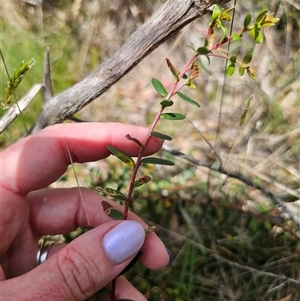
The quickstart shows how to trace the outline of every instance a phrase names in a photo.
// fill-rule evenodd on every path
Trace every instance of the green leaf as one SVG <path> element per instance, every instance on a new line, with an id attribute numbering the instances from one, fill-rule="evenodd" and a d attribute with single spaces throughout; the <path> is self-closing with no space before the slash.
<path id="1" fill-rule="evenodd" d="M 165 99 L 161 101 L 160 104 L 162 107 L 163 108 L 170 107 L 175 103 L 171 100 L 169 99 Z"/>
<path id="2" fill-rule="evenodd" d="M 250 13 L 249 13 L 245 16 L 244 21 L 244 29 L 247 29 L 251 21 L 252 17 Z"/>
<path id="3" fill-rule="evenodd" d="M 256 43 L 261 44 L 263 41 L 263 37 L 260 31 L 260 28 L 258 23 L 255 23 L 253 28 L 249 31 L 249 35 L 251 36 Z"/>
<path id="4" fill-rule="evenodd" d="M 265 19 L 267 15 L 268 9 L 266 9 L 263 11 L 257 16 L 256 21 L 257 23 L 261 23 Z"/>
<path id="5" fill-rule="evenodd" d="M 235 64 L 234 63 L 230 64 L 227 68 L 225 76 L 226 74 L 226 77 L 228 77 L 232 76 L 235 70 Z"/>
<path id="6" fill-rule="evenodd" d="M 154 131 L 152 131 L 151 134 L 151 136 L 164 140 L 166 140 L 171 141 L 172 139 L 173 138 L 169 136 L 160 132 Z"/>
<path id="7" fill-rule="evenodd" d="M 148 158 L 144 158 L 140 161 L 143 163 L 148 164 L 155 164 L 162 165 L 173 166 L 175 165 L 174 162 L 164 159 L 153 157 L 146 157 Z"/>
<path id="8" fill-rule="evenodd" d="M 251 69 L 253 68 L 247 67 L 246 70 L 248 75 L 253 79 L 257 78 L 256 77 L 256 73 L 255 70 Z"/>
<path id="9" fill-rule="evenodd" d="M 245 55 L 242 61 L 243 64 L 247 64 L 251 62 L 253 54 L 251 53 L 249 53 Z"/>
<path id="10" fill-rule="evenodd" d="M 252 102 L 253 96 L 253 94 L 247 101 L 245 108 L 242 113 L 240 119 L 239 126 L 241 126 L 245 121 L 247 114 Z"/>
<path id="11" fill-rule="evenodd" d="M 197 60 L 197 62 L 202 69 L 210 75 L 211 75 L 211 73 L 202 62 L 201 60 Z"/>
<path id="12" fill-rule="evenodd" d="M 134 182 L 134 188 L 140 187 L 141 186 L 151 181 L 151 177 L 146 175 L 147 176 L 144 176 L 138 179 Z"/>
<path id="13" fill-rule="evenodd" d="M 185 46 L 191 49 L 196 53 L 196 49 L 194 47 L 190 45 L 187 45 Z"/>
<path id="14" fill-rule="evenodd" d="M 120 160 L 126 164 L 134 168 L 135 167 L 135 163 L 133 159 L 129 156 L 123 152 L 118 149 L 111 146 L 107 146 L 107 149 L 115 156 Z"/>
<path id="15" fill-rule="evenodd" d="M 256 36 L 255 42 L 258 44 L 262 44 L 263 42 L 263 36 L 261 32 L 259 32 L 257 38 Z"/>
<path id="16" fill-rule="evenodd" d="M 107 195 L 115 199 L 122 200 L 126 200 L 127 198 L 124 194 L 119 191 L 112 188 L 108 188 L 108 187 L 105 188 L 97 186 L 95 187 L 95 191 L 102 194 Z"/>
<path id="17" fill-rule="evenodd" d="M 168 93 L 167 94 L 167 90 L 164 87 L 162 83 L 158 80 L 154 78 L 153 77 L 152 81 L 151 81 L 154 88 L 161 96 L 166 97 Z"/>
<path id="18" fill-rule="evenodd" d="M 215 25 L 214 24 L 217 19 L 218 19 L 221 14 L 221 11 L 218 5 L 215 4 L 213 8 L 213 11 L 210 23 L 209 22 L 209 26 Z"/>
<path id="19" fill-rule="evenodd" d="M 226 39 L 228 36 L 228 31 L 226 27 L 222 25 L 220 26 L 223 31 L 223 36 L 222 40 Z"/>
<path id="20" fill-rule="evenodd" d="M 244 75 L 245 67 L 244 66 L 240 66 L 239 69 L 239 74 L 240 76 Z"/>
<path id="21" fill-rule="evenodd" d="M 105 213 L 106 214 L 112 218 L 116 220 L 123 220 L 123 213 L 117 209 L 113 208 L 110 208 L 104 211 Z"/>
<path id="22" fill-rule="evenodd" d="M 186 116 L 180 113 L 163 113 L 161 116 L 166 119 L 169 120 L 182 120 L 186 118 Z"/>
<path id="23" fill-rule="evenodd" d="M 184 94 L 180 92 L 176 92 L 176 93 L 180 98 L 193 105 L 200 108 L 200 104 L 187 96 Z"/>
<path id="24" fill-rule="evenodd" d="M 191 82 L 186 85 L 191 89 L 196 89 L 196 85 L 193 83 Z"/>
<path id="25" fill-rule="evenodd" d="M 232 37 L 233 39 L 233 41 L 240 41 L 241 39 L 241 35 L 237 33 L 233 33 Z"/>
<path id="26" fill-rule="evenodd" d="M 207 47 L 202 46 L 202 47 L 197 48 L 196 53 L 198 55 L 206 55 L 211 52 Z"/>
<path id="27" fill-rule="evenodd" d="M 102 201 L 102 206 L 105 214 L 113 218 L 114 219 L 118 220 L 122 220 L 123 218 L 123 213 L 119 210 L 117 209 L 109 203 L 105 201 Z"/>
<path id="28" fill-rule="evenodd" d="M 235 64 L 237 60 L 237 56 L 235 54 L 231 56 L 230 59 L 229 59 L 232 64 Z"/>

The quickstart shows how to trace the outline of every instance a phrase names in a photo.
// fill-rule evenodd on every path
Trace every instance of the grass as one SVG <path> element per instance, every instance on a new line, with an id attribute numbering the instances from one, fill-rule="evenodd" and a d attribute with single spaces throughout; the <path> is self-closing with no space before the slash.
<path id="1" fill-rule="evenodd" d="M 281 213 L 278 207 L 269 196 L 239 180 L 171 155 L 165 152 L 159 154 L 176 161 L 175 168 L 148 167 L 141 171 L 154 177 L 151 183 L 135 191 L 136 202 L 132 204 L 132 209 L 151 224 L 157 225 L 157 233 L 176 256 L 175 263 L 163 271 L 150 271 L 137 264 L 126 276 L 151 300 L 269 300 L 298 300 L 300 288 L 300 246 L 295 225 Z M 259 75 L 255 81 L 245 76 L 241 78 L 236 75 L 228 79 L 224 79 L 224 62 L 213 58 L 211 66 L 212 76 L 202 72 L 195 91 L 189 91 L 188 95 L 201 103 L 201 110 L 193 110 L 184 103 L 176 102 L 176 111 L 186 113 L 190 120 L 174 123 L 163 120 L 158 129 L 174 137 L 167 145 L 214 167 L 219 163 L 214 149 L 222 160 L 224 169 L 234 173 L 241 173 L 290 204 L 300 198 L 299 181 L 300 148 L 299 113 L 300 88 L 299 81 L 299 40 L 292 37 L 299 36 L 299 9 L 289 1 L 269 1 L 238 2 L 235 24 L 241 24 L 244 15 L 249 11 L 254 14 L 266 7 L 282 20 L 277 26 L 265 31 L 265 42 L 254 49 L 253 66 Z M 53 85 L 55 94 L 78 81 L 118 48 L 129 36 L 161 3 L 134 1 L 135 9 L 129 9 L 121 0 L 117 6 L 105 1 L 82 2 L 80 7 L 62 2 L 60 7 L 44 6 L 41 16 L 39 8 L 24 4 L 13 10 L 10 5 L 17 5 L 15 1 L 3 1 L 2 8 L 6 13 L 2 15 L 1 29 L 2 35 L 2 47 L 10 73 L 23 61 L 32 57 L 38 62 L 27 74 L 17 91 L 19 99 L 35 82 L 41 82 L 43 74 L 42 66 L 44 47 L 50 44 Z M 96 101 L 78 113 L 78 117 L 91 121 L 118 121 L 146 126 L 150 124 L 160 101 L 150 84 L 152 76 L 158 78 L 168 87 L 172 80 L 164 61 L 167 56 L 178 69 L 190 55 L 190 50 L 184 45 L 201 43 L 209 19 L 205 17 L 189 25 L 173 38 L 153 52 L 133 70 Z M 96 185 L 109 186 L 125 191 L 129 180 L 128 169 L 114 159 L 110 158 L 104 162 L 75 167 L 81 184 L 93 189 Z M 20 120 L 16 120 L 1 137 L 1 146 L 5 147 L 23 136 L 25 131 Z M 40 94 L 23 114 L 28 127 L 35 121 L 43 102 Z M 239 119 L 251 94 L 255 96 L 243 126 L 239 127 Z M 76 185 L 71 170 L 56 184 L 66 187 Z M 1 96 L 7 80 L 1 64 Z M 234 53 L 243 55 L 242 48 L 232 45 Z M 244 44 L 247 50 L 252 49 L 251 44 Z M 20 23 L 12 22 L 17 17 Z"/>

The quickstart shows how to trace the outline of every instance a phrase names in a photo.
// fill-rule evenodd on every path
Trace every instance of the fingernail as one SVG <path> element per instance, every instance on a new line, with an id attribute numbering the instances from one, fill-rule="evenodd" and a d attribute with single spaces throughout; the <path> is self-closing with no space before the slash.
<path id="1" fill-rule="evenodd" d="M 145 238 L 145 232 L 141 224 L 135 221 L 124 221 L 119 224 L 112 229 L 104 235 L 102 243 L 104 251 L 106 255 L 112 264 L 116 265 L 122 262 L 138 252 L 142 246 L 144 242 Z"/>
<path id="2" fill-rule="evenodd" d="M 175 259 L 174 260 L 174 256 L 171 251 L 167 248 L 166 249 L 170 259 L 169 260 L 168 266 L 172 265 Z"/>

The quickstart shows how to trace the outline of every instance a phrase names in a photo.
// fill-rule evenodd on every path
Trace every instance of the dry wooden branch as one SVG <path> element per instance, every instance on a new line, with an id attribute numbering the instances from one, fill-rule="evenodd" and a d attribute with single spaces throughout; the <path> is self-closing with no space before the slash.
<path id="1" fill-rule="evenodd" d="M 24 111 L 42 87 L 42 84 L 35 84 L 28 92 L 28 93 L 24 96 L 16 103 L 10 107 L 6 113 L 0 120 L 0 134 L 4 131 L 15 118 L 23 111 Z"/>
<path id="2" fill-rule="evenodd" d="M 229 2 L 229 0 L 168 0 L 140 29 L 136 31 L 120 49 L 110 58 L 101 65 L 91 74 L 75 85 L 45 103 L 45 105 L 36 123 L 29 132 L 33 133 L 49 125 L 62 122 L 62 121 L 78 111 L 102 94 L 144 58 L 162 43 L 173 35 L 186 25 L 195 19 L 205 14 L 212 5 Z"/>

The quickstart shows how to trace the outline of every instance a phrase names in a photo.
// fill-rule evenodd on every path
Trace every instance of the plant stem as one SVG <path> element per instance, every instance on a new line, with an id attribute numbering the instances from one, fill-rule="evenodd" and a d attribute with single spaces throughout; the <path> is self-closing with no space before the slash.
<path id="1" fill-rule="evenodd" d="M 160 119 L 163 112 L 164 108 L 161 107 L 161 108 L 158 112 L 148 132 L 145 142 L 141 148 L 140 149 L 132 175 L 128 191 L 127 198 L 125 205 L 123 216 L 123 219 L 127 219 L 129 207 L 132 198 L 132 194 L 134 189 L 134 185 L 139 167 L 140 167 L 144 151 L 149 141 L 151 136 L 151 132 L 153 131 L 157 124 Z"/>
<path id="2" fill-rule="evenodd" d="M 116 288 L 116 284 L 117 278 L 114 278 L 112 281 L 111 296 L 111 301 L 116 301 L 116 293 L 115 295 Z"/>

